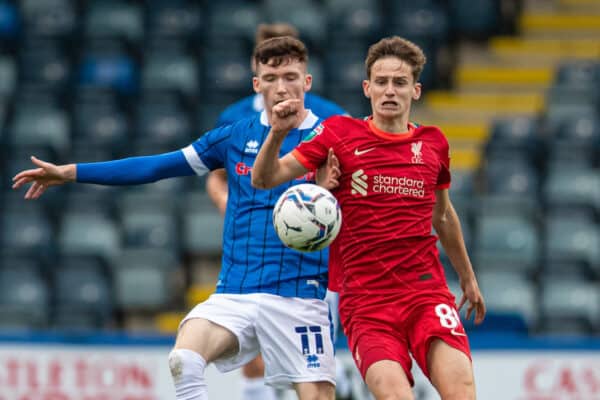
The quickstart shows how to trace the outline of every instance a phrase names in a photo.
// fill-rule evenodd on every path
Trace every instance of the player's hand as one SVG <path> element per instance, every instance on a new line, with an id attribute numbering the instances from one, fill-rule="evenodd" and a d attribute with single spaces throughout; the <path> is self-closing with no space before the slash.
<path id="1" fill-rule="evenodd" d="M 341 173 L 339 165 L 339 161 L 335 155 L 333 150 L 334 149 L 330 148 L 328 154 L 327 161 L 317 169 L 316 175 L 316 182 L 318 185 L 330 190 L 337 188 L 339 185 L 339 178 Z"/>
<path id="2" fill-rule="evenodd" d="M 71 164 L 60 166 L 40 160 L 32 155 L 31 160 L 38 168 L 30 169 L 22 171 L 13 177 L 13 189 L 17 189 L 28 183 L 33 182 L 24 197 L 26 199 L 37 199 L 46 191 L 48 187 L 64 184 L 75 180 L 76 166 Z"/>
<path id="3" fill-rule="evenodd" d="M 464 304 L 468 303 L 466 315 L 467 320 L 471 318 L 471 315 L 474 311 L 474 320 L 475 324 L 480 324 L 484 319 L 486 311 L 485 303 L 482 295 L 479 289 L 476 279 L 474 277 L 466 282 L 461 281 L 460 284 L 463 294 L 457 309 L 460 310 Z"/>
<path id="4" fill-rule="evenodd" d="M 288 99 L 277 104 L 272 108 L 271 119 L 271 126 L 272 132 L 277 135 L 286 135 L 291 130 L 298 127 L 301 123 L 304 116 L 298 111 L 301 107 L 301 100 L 297 99 Z"/>

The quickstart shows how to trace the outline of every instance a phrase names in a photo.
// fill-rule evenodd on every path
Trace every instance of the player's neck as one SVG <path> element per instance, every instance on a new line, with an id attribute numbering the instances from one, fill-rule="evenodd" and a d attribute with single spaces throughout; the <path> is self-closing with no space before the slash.
<path id="1" fill-rule="evenodd" d="M 373 123 L 377 129 L 392 134 L 399 134 L 406 133 L 409 129 L 408 125 L 409 121 L 409 117 L 408 114 L 402 116 L 397 118 L 391 119 L 379 117 L 375 114 L 373 114 Z"/>

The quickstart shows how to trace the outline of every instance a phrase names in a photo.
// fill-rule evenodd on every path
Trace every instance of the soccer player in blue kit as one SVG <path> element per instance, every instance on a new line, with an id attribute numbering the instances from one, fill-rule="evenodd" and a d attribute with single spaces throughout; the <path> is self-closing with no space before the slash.
<path id="1" fill-rule="evenodd" d="M 242 368 L 243 379 L 242 384 L 242 400 L 274 400 L 276 396 L 274 389 L 264 385 L 264 365 L 260 355 Z M 264 109 L 264 99 L 262 93 L 257 92 L 238 101 L 227 107 L 219 116 L 216 126 L 229 125 L 241 119 L 260 114 Z M 224 214 L 226 209 L 228 194 L 227 175 L 224 169 L 220 169 L 209 172 L 206 183 L 207 192 L 220 212 Z M 305 108 L 309 109 L 320 118 L 324 119 L 333 115 L 347 115 L 346 111 L 338 105 L 315 94 L 307 92 L 304 98 Z M 299 38 L 299 33 L 292 25 L 285 23 L 274 23 L 272 24 L 260 24 L 257 28 L 255 38 L 255 45 L 272 38 L 286 36 Z M 336 392 L 342 398 L 348 398 L 350 394 L 350 384 L 338 359 L 336 358 L 337 369 L 336 378 Z M 337 335 L 339 322 L 338 311 L 338 297 L 336 292 L 327 291 L 325 299 L 329 304 L 334 328 L 334 343 Z M 256 64 L 252 57 L 251 64 L 252 71 L 256 73 Z"/>
<path id="2" fill-rule="evenodd" d="M 272 225 L 272 209 L 279 196 L 290 186 L 313 178 L 307 175 L 269 191 L 254 190 L 251 185 L 250 172 L 259 148 L 269 132 L 270 111 L 275 104 L 291 98 L 302 100 L 305 92 L 310 89 L 312 77 L 307 73 L 307 50 L 301 41 L 287 36 L 268 40 L 256 46 L 253 56 L 258 69 L 252 83 L 255 91 L 263 94 L 266 109 L 260 114 L 208 132 L 183 149 L 163 154 L 94 163 L 56 165 L 31 157 L 37 168 L 22 171 L 13 178 L 15 189 L 32 182 L 25 195 L 25 199 L 37 199 L 51 186 L 72 182 L 118 185 L 141 184 L 178 176 L 202 175 L 213 169 L 225 168 L 229 177 L 230 195 L 227 201 L 223 246 L 222 267 L 215 293 L 209 299 L 193 308 L 181 322 L 175 345 L 169 356 L 169 365 L 174 382 L 177 400 L 204 400 L 208 398 L 204 372 L 207 364 L 213 362 L 222 373 L 239 368 L 261 353 L 265 363 L 265 382 L 273 386 L 294 388 L 300 400 L 315 399 L 333 399 L 335 395 L 335 365 L 328 306 L 323 299 L 327 285 L 327 251 L 302 253 L 287 248 L 280 243 Z M 284 152 L 293 149 L 320 121 L 310 110 L 306 110 L 306 116 L 287 138 L 283 147 Z"/>

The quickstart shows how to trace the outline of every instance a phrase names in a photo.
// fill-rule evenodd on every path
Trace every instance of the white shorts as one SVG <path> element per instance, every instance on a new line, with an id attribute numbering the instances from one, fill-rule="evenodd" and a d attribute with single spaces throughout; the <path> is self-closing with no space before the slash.
<path id="1" fill-rule="evenodd" d="M 293 383 L 327 381 L 335 385 L 335 364 L 328 305 L 324 300 L 315 299 L 291 298 L 262 293 L 252 294 L 213 294 L 206 301 L 195 306 L 181 322 L 180 327 L 189 319 L 204 318 L 229 330 L 237 337 L 239 344 L 238 354 L 213 361 L 220 372 L 227 372 L 241 367 L 261 353 L 265 364 L 265 383 L 278 387 L 289 388 Z"/>

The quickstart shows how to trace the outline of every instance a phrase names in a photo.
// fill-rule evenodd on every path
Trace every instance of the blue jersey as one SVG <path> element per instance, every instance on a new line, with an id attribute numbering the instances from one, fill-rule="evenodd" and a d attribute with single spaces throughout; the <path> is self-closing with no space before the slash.
<path id="1" fill-rule="evenodd" d="M 264 103 L 262 94 L 255 94 L 244 98 L 230 105 L 220 114 L 216 125 L 217 127 L 231 124 L 243 118 L 249 117 L 261 113 L 264 109 Z M 309 93 L 305 93 L 305 108 L 312 110 L 315 114 L 324 119 L 334 115 L 343 115 L 348 113 L 338 105 L 317 95 Z"/>
<path id="2" fill-rule="evenodd" d="M 272 220 L 272 211 L 279 196 L 290 186 L 308 181 L 314 181 L 314 174 L 310 173 L 293 181 L 270 190 L 258 190 L 252 187 L 250 172 L 260 147 L 266 138 L 270 129 L 265 112 L 208 132 L 182 151 L 189 165 L 197 174 L 202 175 L 210 170 L 225 168 L 228 178 L 228 199 L 224 227 L 222 266 L 215 292 L 242 294 L 262 292 L 288 297 L 323 298 L 327 285 L 327 251 L 303 253 L 285 247 L 276 235 Z M 284 155 L 297 146 L 301 140 L 321 121 L 310 111 L 308 116 L 299 128 L 291 131 L 282 144 L 280 156 Z"/>

